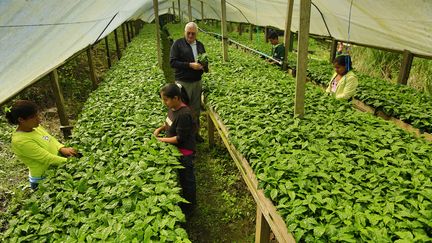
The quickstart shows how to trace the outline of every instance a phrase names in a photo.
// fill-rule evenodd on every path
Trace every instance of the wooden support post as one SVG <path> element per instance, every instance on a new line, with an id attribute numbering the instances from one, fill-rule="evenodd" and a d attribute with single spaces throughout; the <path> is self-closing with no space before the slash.
<path id="1" fill-rule="evenodd" d="M 139 31 L 138 20 L 137 20 L 133 22 L 134 24 L 135 31 L 135 35 L 138 35 Z"/>
<path id="2" fill-rule="evenodd" d="M 117 57 L 119 61 L 121 57 L 121 52 L 118 38 L 117 29 L 115 29 L 114 32 L 115 41 L 116 49 Z"/>
<path id="3" fill-rule="evenodd" d="M 222 39 L 223 59 L 225 62 L 228 61 L 228 40 L 227 31 L 226 12 L 226 0 L 221 0 L 222 19 L 221 27 Z"/>
<path id="4" fill-rule="evenodd" d="M 295 36 L 294 32 L 290 32 L 290 43 L 288 51 L 291 52 L 293 51 L 294 42 Z"/>
<path id="5" fill-rule="evenodd" d="M 127 46 L 127 44 L 126 32 L 125 28 L 126 28 L 124 22 L 122 25 L 122 29 L 123 43 L 125 49 Z"/>
<path id="6" fill-rule="evenodd" d="M 131 38 L 132 40 L 135 36 L 133 25 L 133 21 L 130 21 L 129 24 L 131 36 Z"/>
<path id="7" fill-rule="evenodd" d="M 158 57 L 158 64 L 161 69 L 162 67 L 162 62 L 161 43 L 161 39 L 159 21 L 159 11 L 158 0 L 153 0 L 154 11 L 156 27 L 156 37 Z"/>
<path id="8" fill-rule="evenodd" d="M 130 42 L 131 41 L 131 37 L 130 33 L 129 26 L 128 22 L 125 23 L 126 29 L 128 42 Z"/>
<path id="9" fill-rule="evenodd" d="M 243 32 L 242 23 L 239 23 L 238 26 L 238 32 L 240 36 L 241 36 Z"/>
<path id="10" fill-rule="evenodd" d="M 208 130 L 209 147 L 212 148 L 214 147 L 215 143 L 214 134 L 215 136 L 215 126 L 209 114 L 207 114 Z"/>
<path id="11" fill-rule="evenodd" d="M 335 38 L 332 38 L 332 40 L 330 52 L 330 57 L 329 59 L 330 63 L 333 63 L 334 59 L 335 59 L 337 50 L 338 42 Z"/>
<path id="12" fill-rule="evenodd" d="M 107 59 L 108 68 L 111 68 L 112 63 L 111 62 L 109 47 L 108 41 L 108 37 L 107 35 L 104 39 L 106 51 Z"/>
<path id="13" fill-rule="evenodd" d="M 264 34 L 265 42 L 268 43 L 268 28 L 266 25 L 264 28 Z"/>
<path id="14" fill-rule="evenodd" d="M 188 0 L 188 21 L 191 22 L 193 20 L 192 13 L 191 0 Z"/>
<path id="15" fill-rule="evenodd" d="M 175 22 L 176 13 L 175 9 L 175 5 L 174 0 L 172 3 L 172 7 L 173 11 L 174 20 Z"/>
<path id="16" fill-rule="evenodd" d="M 295 107 L 294 111 L 295 115 L 301 118 L 304 116 L 304 103 L 305 91 L 306 75 L 307 65 L 308 45 L 310 22 L 311 4 L 311 0 L 300 0 L 300 18 L 298 40 L 298 45 L 297 68 L 296 82 L 295 99 Z"/>
<path id="17" fill-rule="evenodd" d="M 250 24 L 249 27 L 249 39 L 252 40 L 253 40 L 253 30 L 254 32 L 253 24 Z"/>
<path id="18" fill-rule="evenodd" d="M 401 84 L 406 85 L 409 77 L 411 68 L 412 66 L 413 58 L 413 54 L 408 50 L 404 50 L 403 55 L 403 57 L 400 70 L 399 72 L 398 83 Z"/>
<path id="19" fill-rule="evenodd" d="M 52 91 L 54 95 L 57 109 L 57 111 L 60 121 L 61 127 L 60 127 L 62 131 L 65 138 L 69 138 L 71 135 L 71 126 L 70 126 L 68 118 L 66 114 L 64 103 L 64 98 L 60 87 L 57 69 L 54 69 L 50 74 L 50 78 Z"/>
<path id="20" fill-rule="evenodd" d="M 98 86 L 98 81 L 96 76 L 94 64 L 93 59 L 92 50 L 93 52 L 93 47 L 91 46 L 90 45 L 87 49 L 87 55 L 89 67 L 90 76 L 92 83 L 92 88 L 95 90 Z"/>
<path id="21" fill-rule="evenodd" d="M 178 13 L 179 17 L 179 22 L 182 23 L 182 13 L 181 9 L 180 0 L 178 0 L 178 9 L 179 15 Z"/>
<path id="22" fill-rule="evenodd" d="M 288 69 L 288 53 L 290 50 L 290 46 L 292 41 L 291 28 L 292 18 L 293 8 L 293 4 L 294 0 L 288 0 L 287 13 L 285 26 L 284 39 L 285 52 L 284 55 L 282 67 L 284 71 Z"/>
<path id="23" fill-rule="evenodd" d="M 204 20 L 205 19 L 204 14 L 204 5 L 203 1 L 200 1 L 201 5 L 201 20 Z"/>
<path id="24" fill-rule="evenodd" d="M 256 224 L 255 243 L 266 243 L 270 242 L 270 227 L 264 216 L 261 211 L 258 205 L 257 207 Z"/>

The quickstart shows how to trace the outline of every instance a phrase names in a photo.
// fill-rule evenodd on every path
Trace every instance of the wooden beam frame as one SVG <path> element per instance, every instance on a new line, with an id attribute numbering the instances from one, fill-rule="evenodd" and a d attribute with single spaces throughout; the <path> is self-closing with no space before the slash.
<path id="1" fill-rule="evenodd" d="M 206 106 L 210 120 L 214 125 L 220 136 L 224 144 L 227 148 L 242 176 L 257 205 L 257 215 L 259 211 L 261 216 L 256 218 L 261 220 L 257 225 L 261 226 L 257 230 L 258 234 L 256 236 L 262 235 L 263 238 L 267 233 L 265 232 L 266 228 L 265 224 L 267 223 L 274 234 L 278 242 L 291 243 L 295 242 L 294 237 L 288 231 L 285 222 L 278 212 L 271 200 L 266 197 L 263 190 L 258 188 L 258 180 L 247 160 L 240 154 L 232 143 L 228 139 L 228 131 L 218 114 L 210 107 Z"/>
<path id="2" fill-rule="evenodd" d="M 302 118 L 305 112 L 304 109 L 305 87 L 306 80 L 307 76 L 307 67 L 308 45 L 310 22 L 311 4 L 311 0 L 300 0 L 300 21 L 299 26 L 298 47 L 297 66 L 296 81 L 295 100 L 294 115 Z"/>

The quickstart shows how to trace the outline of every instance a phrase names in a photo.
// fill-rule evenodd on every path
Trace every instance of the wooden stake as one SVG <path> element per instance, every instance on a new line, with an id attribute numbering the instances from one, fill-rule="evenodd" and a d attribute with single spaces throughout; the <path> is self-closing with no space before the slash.
<path id="1" fill-rule="evenodd" d="M 130 21 L 129 24 L 130 31 L 131 35 L 131 39 L 132 39 L 136 36 L 135 35 L 133 27 L 133 21 Z"/>
<path id="2" fill-rule="evenodd" d="M 139 31 L 138 20 L 136 20 L 137 21 L 134 21 L 135 33 L 136 37 L 139 33 Z"/>
<path id="3" fill-rule="evenodd" d="M 173 7 L 172 5 L 173 11 L 174 21 L 175 19 L 175 4 L 173 0 Z"/>
<path id="4" fill-rule="evenodd" d="M 293 50 L 294 40 L 295 36 L 294 32 L 290 32 L 290 39 L 289 52 L 292 52 Z"/>
<path id="5" fill-rule="evenodd" d="M 54 95 L 57 109 L 57 111 L 60 121 L 61 127 L 60 127 L 62 131 L 65 138 L 70 138 L 71 134 L 71 129 L 72 127 L 70 126 L 68 118 L 66 114 L 64 103 L 64 98 L 60 87 L 57 69 L 54 69 L 50 74 L 50 78 L 52 91 Z"/>
<path id="6" fill-rule="evenodd" d="M 304 103 L 305 91 L 306 75 L 307 65 L 308 45 L 310 22 L 311 0 L 300 0 L 300 17 L 298 43 L 297 69 L 296 81 L 295 102 L 295 107 L 294 112 L 295 116 L 302 118 L 304 115 Z"/>
<path id="7" fill-rule="evenodd" d="M 288 54 L 290 50 L 290 46 L 292 41 L 291 28 L 292 18 L 293 8 L 293 4 L 294 0 L 288 0 L 287 13 L 285 26 L 284 41 L 285 52 L 284 55 L 282 67 L 284 71 L 288 69 Z"/>
<path id="8" fill-rule="evenodd" d="M 332 38 L 332 40 L 330 52 L 330 60 L 329 58 L 330 63 L 333 63 L 334 59 L 335 59 L 337 50 L 338 42 L 335 38 Z"/>
<path id="9" fill-rule="evenodd" d="M 159 17 L 158 0 L 153 0 L 154 12 L 155 16 L 156 30 L 156 37 L 158 57 L 158 64 L 161 69 L 162 67 L 162 62 L 161 43 L 161 37 L 160 32 Z"/>
<path id="10" fill-rule="evenodd" d="M 182 23 L 182 13 L 181 9 L 180 0 L 178 0 L 178 9 L 179 15 L 178 13 L 179 17 L 179 22 Z"/>
<path id="11" fill-rule="evenodd" d="M 250 24 L 249 27 L 250 27 L 249 30 L 249 39 L 252 40 L 253 40 L 253 32 L 254 28 L 253 30 L 253 24 Z"/>
<path id="12" fill-rule="evenodd" d="M 404 50 L 403 55 L 403 57 L 400 70 L 399 72 L 398 83 L 401 84 L 406 85 L 409 78 L 410 72 L 412 66 L 413 58 L 413 54 L 408 50 Z"/>
<path id="13" fill-rule="evenodd" d="M 241 37 L 243 30 L 242 26 L 243 28 L 242 23 L 239 23 L 238 26 L 238 32 Z"/>
<path id="14" fill-rule="evenodd" d="M 130 29 L 129 26 L 128 22 L 125 23 L 126 29 L 128 42 L 132 41 L 131 40 L 130 30 L 128 29 Z"/>
<path id="15" fill-rule="evenodd" d="M 256 226 L 255 243 L 266 243 L 270 242 L 270 227 L 268 223 L 264 217 L 259 207 L 257 206 Z"/>
<path id="16" fill-rule="evenodd" d="M 125 49 L 127 46 L 127 41 L 126 34 L 125 25 L 123 22 L 122 27 L 122 29 L 123 43 Z"/>
<path id="17" fill-rule="evenodd" d="M 117 57 L 119 61 L 121 57 L 121 52 L 118 38 L 117 29 L 115 29 L 114 32 L 115 41 L 116 49 Z"/>
<path id="18" fill-rule="evenodd" d="M 92 46 L 89 46 L 87 49 L 88 64 L 89 64 L 90 77 L 92 82 L 92 86 L 94 90 L 98 87 L 98 82 L 97 77 L 95 71 L 92 54 L 93 48 Z"/>
<path id="19" fill-rule="evenodd" d="M 193 19 L 192 16 L 192 15 L 191 0 L 188 0 L 188 19 L 190 23 Z"/>
<path id="20" fill-rule="evenodd" d="M 221 0 L 222 21 L 221 25 L 222 39 L 223 59 L 225 62 L 228 61 L 228 40 L 227 31 L 226 12 L 226 0 Z"/>
<path id="21" fill-rule="evenodd" d="M 208 131 L 209 147 L 212 148 L 213 148 L 215 144 L 214 133 L 215 135 L 215 126 L 209 114 L 207 114 L 208 127 Z"/>
<path id="22" fill-rule="evenodd" d="M 264 28 L 264 34 L 265 42 L 268 43 L 268 28 L 266 25 Z"/>
<path id="23" fill-rule="evenodd" d="M 201 20 L 204 20 L 205 19 L 204 14 L 204 5 L 203 1 L 199 1 L 201 2 Z"/>
<path id="24" fill-rule="evenodd" d="M 108 40 L 108 36 L 107 36 L 104 38 L 106 50 L 107 60 L 108 68 L 111 68 L 111 63 L 110 54 Z"/>

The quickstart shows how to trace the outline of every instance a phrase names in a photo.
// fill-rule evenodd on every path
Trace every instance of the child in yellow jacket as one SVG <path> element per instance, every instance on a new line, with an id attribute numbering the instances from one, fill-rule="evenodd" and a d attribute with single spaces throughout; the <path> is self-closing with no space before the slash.
<path id="1" fill-rule="evenodd" d="M 60 143 L 43 128 L 40 125 L 40 117 L 36 104 L 30 101 L 24 100 L 19 100 L 14 103 L 11 109 L 6 112 L 6 117 L 9 123 L 13 125 L 17 125 L 17 129 L 12 136 L 12 150 L 16 155 L 29 169 L 29 180 L 32 189 L 36 189 L 39 183 L 44 177 L 44 173 L 50 165 L 56 165 L 64 163 L 68 160 L 66 157 L 77 156 L 75 149 L 66 147 Z"/>

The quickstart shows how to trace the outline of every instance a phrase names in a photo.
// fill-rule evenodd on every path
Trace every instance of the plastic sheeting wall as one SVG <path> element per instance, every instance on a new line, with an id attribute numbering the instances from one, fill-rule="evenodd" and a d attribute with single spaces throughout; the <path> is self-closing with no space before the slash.
<path id="1" fill-rule="evenodd" d="M 95 42 L 98 36 L 102 38 L 116 28 L 127 19 L 140 18 L 148 22 L 154 21 L 153 0 L 40 0 L 36 1 L 20 0 L 1 0 L 0 5 L 0 103 L 1 103 L 64 62 L 68 58 L 78 51 Z M 432 0 L 353 0 L 350 41 L 398 50 L 407 49 L 415 53 L 432 56 Z M 287 7 L 287 0 L 227 0 L 227 21 L 250 23 L 262 26 L 273 26 L 284 30 Z M 313 0 L 310 31 L 314 34 L 334 37 L 341 40 L 348 40 L 348 24 L 350 0 Z M 221 5 L 219 0 L 203 0 L 205 18 L 220 19 L 221 13 Z M 172 11 L 172 1 L 178 14 L 177 0 L 159 1 L 159 15 Z M 299 11 L 299 0 L 295 0 L 291 31 L 298 31 Z M 191 0 L 193 19 L 201 19 L 201 1 Z M 182 18 L 187 19 L 188 13 L 187 0 L 181 0 Z M 102 34 L 103 30 L 115 15 L 115 18 Z"/>

